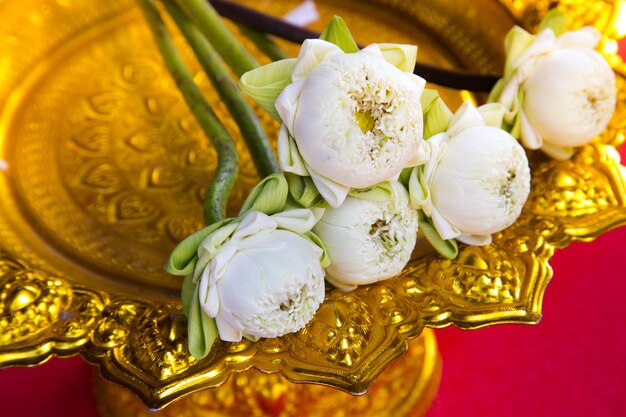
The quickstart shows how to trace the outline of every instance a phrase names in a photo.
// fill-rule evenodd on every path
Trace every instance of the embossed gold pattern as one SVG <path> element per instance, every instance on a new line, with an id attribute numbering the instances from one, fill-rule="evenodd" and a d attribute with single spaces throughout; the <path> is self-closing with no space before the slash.
<path id="1" fill-rule="evenodd" d="M 231 417 L 265 416 L 282 417 L 328 417 L 337 415 L 370 417 L 411 415 L 420 416 L 425 412 L 435 394 L 441 371 L 441 363 L 436 346 L 433 331 L 426 329 L 420 337 L 412 341 L 406 356 L 392 365 L 381 374 L 366 395 L 357 397 L 326 387 L 310 384 L 291 384 L 278 374 L 266 374 L 256 371 L 233 374 L 227 382 L 217 389 L 199 391 L 169 406 L 160 413 L 163 417 L 203 415 Z M 97 378 L 95 390 L 102 417 L 147 417 L 152 415 L 135 396 L 119 387 Z"/>
<path id="2" fill-rule="evenodd" d="M 522 0 L 499 0 L 502 4 L 506 5 L 519 22 L 525 27 L 535 29 L 539 24 L 543 16 L 551 9 L 556 7 L 566 12 L 569 20 L 569 25 L 573 28 L 578 28 L 587 25 L 592 25 L 596 27 L 607 36 L 611 36 L 615 35 L 615 18 L 622 6 L 622 2 L 613 0 L 603 0 L 590 2 L 583 0 L 562 0 L 558 1 L 548 0 L 536 0 L 532 1 Z"/>
<path id="3" fill-rule="evenodd" d="M 226 388 L 210 392 L 206 398 L 232 405 L 234 385 L 251 383 L 266 398 L 275 386 L 279 397 L 302 387 L 288 385 L 282 380 L 327 384 L 352 393 L 364 393 L 384 368 L 407 351 L 407 340 L 418 336 L 426 326 L 473 328 L 503 322 L 535 323 L 540 319 L 542 295 L 553 273 L 548 263 L 555 250 L 575 240 L 589 240 L 626 222 L 626 181 L 614 147 L 624 142 L 626 119 L 626 90 L 623 77 L 618 75 L 618 110 L 608 130 L 594 143 L 580 149 L 571 161 L 554 161 L 532 152 L 533 191 L 520 219 L 485 247 L 461 247 L 459 258 L 448 262 L 421 248 L 400 277 L 346 293 L 330 290 L 315 319 L 304 330 L 278 339 L 216 344 L 209 356 L 198 362 L 187 353 L 185 323 L 177 301 L 180 281 L 161 272 L 160 266 L 175 243 L 201 226 L 202 191 L 213 169 L 214 156 L 167 75 L 141 17 L 131 0 L 96 2 L 85 0 L 49 1 L 4 1 L 1 11 L 0 39 L 7 40 L 0 49 L 0 158 L 9 166 L 0 173 L 0 366 L 40 364 L 50 356 L 82 355 L 87 361 L 99 364 L 103 377 L 132 389 L 150 408 L 159 408 L 186 394 L 223 383 L 234 373 Z M 317 29 L 334 13 L 343 14 L 361 43 L 384 40 L 420 44 L 419 58 L 444 66 L 462 66 L 493 73 L 503 64 L 501 41 L 516 17 L 531 27 L 548 6 L 549 1 L 483 0 L 463 3 L 444 1 L 373 0 L 367 4 L 348 0 L 318 3 L 322 17 Z M 619 34 L 615 26 L 622 1 L 583 2 L 571 0 L 560 4 L 574 11 L 574 27 L 597 19 L 608 46 Z M 242 177 L 230 210 L 234 210 L 257 179 L 235 126 L 184 46 L 197 80 L 242 150 Z M 282 14 L 298 2 L 292 0 L 271 4 L 273 14 Z M 441 90 L 453 109 L 462 101 L 459 92 Z M 278 126 L 267 116 L 261 116 L 272 137 Z M 239 373 L 254 368 L 275 374 Z M 621 61 L 610 54 L 611 62 L 621 71 Z M 315 396 L 319 387 L 306 387 Z"/>

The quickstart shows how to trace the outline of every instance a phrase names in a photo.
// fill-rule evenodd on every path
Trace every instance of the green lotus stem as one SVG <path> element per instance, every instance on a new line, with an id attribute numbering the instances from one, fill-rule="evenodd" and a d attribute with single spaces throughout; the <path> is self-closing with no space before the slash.
<path id="1" fill-rule="evenodd" d="M 193 50 L 201 65 L 222 99 L 238 126 L 246 143 L 259 175 L 262 179 L 278 170 L 269 140 L 257 116 L 233 80 L 224 62 L 215 49 L 208 41 L 197 27 L 184 12 L 181 8 L 171 1 L 163 1 L 166 9 L 177 25 Z"/>
<path id="2" fill-rule="evenodd" d="M 199 89 L 195 84 L 172 40 L 155 5 L 153 0 L 139 0 L 139 4 L 149 25 L 158 48 L 171 75 L 190 109 L 203 131 L 211 142 L 217 153 L 218 159 L 218 164 L 211 182 L 207 188 L 204 211 L 205 222 L 211 224 L 225 217 L 226 203 L 235 183 L 239 168 L 237 151 L 234 143 L 223 126 L 214 114 Z"/>
<path id="3" fill-rule="evenodd" d="M 228 65 L 235 73 L 239 77 L 246 72 L 259 66 L 259 64 L 255 59 L 243 46 L 226 26 L 222 19 L 219 15 L 207 0 L 178 0 L 178 3 L 195 22 L 210 43 L 224 59 Z"/>
<path id="4" fill-rule="evenodd" d="M 276 61 L 284 59 L 291 58 L 285 51 L 276 44 L 273 40 L 263 33 L 252 29 L 244 25 L 238 24 L 238 27 L 241 33 L 253 42 L 256 47 L 273 61 Z"/>

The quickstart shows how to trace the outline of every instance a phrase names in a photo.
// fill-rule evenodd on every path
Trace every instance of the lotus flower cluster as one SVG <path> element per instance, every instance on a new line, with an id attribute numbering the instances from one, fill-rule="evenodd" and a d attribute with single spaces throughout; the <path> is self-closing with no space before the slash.
<path id="1" fill-rule="evenodd" d="M 184 278 L 182 307 L 189 318 L 190 351 L 196 358 L 206 355 L 217 338 L 227 341 L 280 336 L 303 329 L 323 301 L 326 281 L 346 291 L 398 275 L 410 260 L 419 232 L 445 257 L 454 258 L 458 252 L 457 241 L 471 245 L 489 245 L 492 235 L 511 225 L 520 214 L 530 191 L 530 172 L 526 155 L 516 137 L 521 135 L 524 145 L 534 147 L 578 145 L 603 129 L 615 100 L 611 87 L 612 72 L 603 68 L 597 55 L 589 49 L 594 35 L 589 29 L 556 37 L 548 31 L 525 41 L 525 49 L 514 46 L 515 59 L 509 59 L 507 74 L 491 95 L 495 102 L 477 108 L 466 102 L 453 114 L 434 90 L 424 90 L 425 81 L 412 73 L 418 47 L 407 45 L 375 44 L 359 50 L 342 20 L 335 17 L 320 39 L 305 40 L 296 59 L 281 60 L 242 75 L 239 87 L 279 121 L 278 158 L 281 171 L 264 179 L 251 193 L 237 217 L 218 222 L 190 236 L 175 249 L 165 269 Z M 563 72 L 574 61 L 581 65 L 557 81 L 549 71 Z M 564 132 L 573 142 L 565 142 L 559 135 Z"/>
<path id="2" fill-rule="evenodd" d="M 508 35 L 505 44 L 507 59 L 504 76 L 491 93 L 490 100 L 501 103 L 506 108 L 505 127 L 529 149 L 541 149 L 547 154 L 557 159 L 566 159 L 572 156 L 574 148 L 585 144 L 604 131 L 612 116 L 616 105 L 616 85 L 615 74 L 604 58 L 594 48 L 602 38 L 600 32 L 591 26 L 574 31 L 565 32 L 565 15 L 555 10 L 544 18 L 539 35 L 533 35 L 516 26 Z"/>

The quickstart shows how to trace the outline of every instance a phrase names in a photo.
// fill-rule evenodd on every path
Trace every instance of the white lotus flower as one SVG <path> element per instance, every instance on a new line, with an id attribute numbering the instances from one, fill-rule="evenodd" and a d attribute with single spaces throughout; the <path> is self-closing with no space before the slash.
<path id="1" fill-rule="evenodd" d="M 510 134 L 499 128 L 487 125 L 485 119 L 475 107 L 466 101 L 451 120 L 447 131 L 433 136 L 427 141 L 431 151 L 431 161 L 413 171 L 409 183 L 409 190 L 412 203 L 430 217 L 434 226 L 443 240 L 456 239 L 467 244 L 484 245 L 491 242 L 491 234 L 502 230 L 511 225 L 520 214 L 530 190 L 530 171 L 524 150 Z M 487 113 L 487 119 L 493 119 L 493 104 L 479 110 Z M 492 122 L 499 126 L 500 121 Z"/>
<path id="2" fill-rule="evenodd" d="M 227 225 L 217 230 L 202 241 L 198 249 L 198 260 L 193 277 L 199 280 L 199 297 L 202 310 L 210 317 L 215 318 L 220 337 L 224 341 L 240 341 L 243 336 L 254 339 L 261 337 L 274 338 L 301 329 L 310 321 L 324 298 L 324 272 L 320 262 L 323 251 L 320 247 L 301 235 L 312 229 L 316 221 L 315 215 L 309 210 L 300 209 L 288 211 L 270 216 L 254 211 L 245 216 L 241 222 Z"/>
<path id="3" fill-rule="evenodd" d="M 538 34 L 530 45 L 517 58 L 510 69 L 514 74 L 504 86 L 498 101 L 514 113 L 519 111 L 521 119 L 521 138 L 525 146 L 530 149 L 541 148 L 555 158 L 564 159 L 570 156 L 573 151 L 571 147 L 581 146 L 590 141 L 605 129 L 613 114 L 616 103 L 615 75 L 605 59 L 593 49 L 602 36 L 596 28 L 586 27 L 579 30 L 567 32 L 557 38 L 551 29 L 547 29 Z M 524 93 L 521 108 L 517 98 L 519 89 Z M 523 34 L 519 37 L 529 36 Z"/>
<path id="4" fill-rule="evenodd" d="M 412 73 L 417 49 L 413 46 L 401 45 L 371 45 L 356 53 L 345 53 L 334 44 L 318 39 L 304 41 L 291 77 L 292 83 L 285 87 L 274 104 L 284 124 L 279 143 L 279 159 L 282 170 L 300 175 L 310 175 L 324 198 L 334 207 L 339 206 L 351 188 L 366 188 L 387 180 L 395 180 L 403 168 L 417 165 L 425 160 L 422 146 L 422 113 L 419 99 L 426 82 Z"/>
<path id="5" fill-rule="evenodd" d="M 320 221 L 316 224 L 314 231 L 324 243 L 332 262 L 326 269 L 328 281 L 345 290 L 352 290 L 358 285 L 368 284 L 398 275 L 409 260 L 416 242 L 418 226 L 418 215 L 416 210 L 410 207 L 407 192 L 400 183 L 385 183 L 388 191 L 387 198 L 376 202 L 349 196 L 339 208 L 327 209 Z"/>

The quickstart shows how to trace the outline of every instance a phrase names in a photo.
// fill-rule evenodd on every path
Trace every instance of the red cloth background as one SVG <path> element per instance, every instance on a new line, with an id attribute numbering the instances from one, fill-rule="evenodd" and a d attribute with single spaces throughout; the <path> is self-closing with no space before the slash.
<path id="1" fill-rule="evenodd" d="M 472 331 L 449 328 L 436 331 L 444 361 L 443 375 L 439 392 L 427 417 L 478 416 L 503 417 L 511 416 L 554 417 L 626 416 L 626 328 L 622 322 L 626 295 L 624 284 L 626 277 L 626 227 L 610 232 L 591 243 L 577 243 L 557 253 L 552 262 L 554 277 L 546 292 L 543 307 L 544 319 L 538 326 L 503 325 Z M 0 371 L 0 417 L 97 417 L 92 389 L 92 369 L 79 358 L 49 360 L 46 364 L 32 368 L 11 368 Z M 626 145 L 619 151 L 626 162 Z"/>

